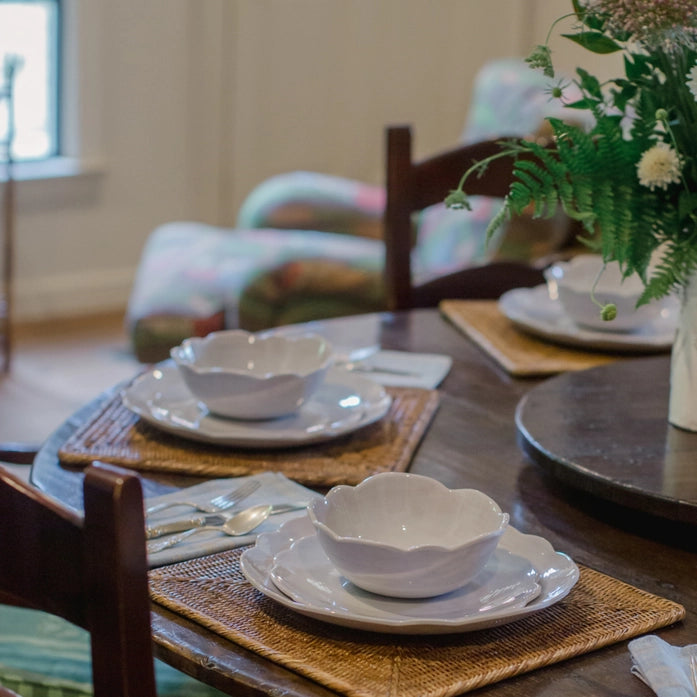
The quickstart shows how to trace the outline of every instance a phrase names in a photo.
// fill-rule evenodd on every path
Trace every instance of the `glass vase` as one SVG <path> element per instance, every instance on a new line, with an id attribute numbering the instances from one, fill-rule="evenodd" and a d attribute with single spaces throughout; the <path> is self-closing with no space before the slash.
<path id="1" fill-rule="evenodd" d="M 677 331 L 671 355 L 669 414 L 668 420 L 671 425 L 689 431 L 697 431 L 697 274 L 693 274 L 687 284 L 681 289 L 680 308 Z"/>

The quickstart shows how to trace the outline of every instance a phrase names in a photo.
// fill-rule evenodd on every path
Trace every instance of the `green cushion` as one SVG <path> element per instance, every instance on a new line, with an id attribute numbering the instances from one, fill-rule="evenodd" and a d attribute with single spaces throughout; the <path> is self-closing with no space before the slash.
<path id="1" fill-rule="evenodd" d="M 55 616 L 32 610 L 0 605 L 0 684 L 12 689 L 24 697 L 87 697 L 92 695 L 89 633 Z M 159 661 L 155 660 L 155 668 L 158 697 L 215 697 L 224 694 L 204 684 Z"/>
<path id="2" fill-rule="evenodd" d="M 353 263 L 334 259 L 321 258 L 290 261 L 275 268 L 261 273 L 246 287 L 240 297 L 239 312 L 239 326 L 249 331 L 258 331 L 276 326 L 327 318 L 385 310 L 384 290 L 381 271 L 368 265 L 362 268 Z"/>

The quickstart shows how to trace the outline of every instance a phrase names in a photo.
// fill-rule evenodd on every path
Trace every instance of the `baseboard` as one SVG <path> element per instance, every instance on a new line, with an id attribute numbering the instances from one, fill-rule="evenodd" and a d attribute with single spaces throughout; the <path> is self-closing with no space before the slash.
<path id="1" fill-rule="evenodd" d="M 131 290 L 135 273 L 133 268 L 88 270 L 72 274 L 64 274 L 33 279 L 17 279 L 14 286 L 13 309 L 13 322 L 26 322 L 41 321 L 65 317 L 75 317 L 88 314 L 118 312 L 126 308 Z"/>

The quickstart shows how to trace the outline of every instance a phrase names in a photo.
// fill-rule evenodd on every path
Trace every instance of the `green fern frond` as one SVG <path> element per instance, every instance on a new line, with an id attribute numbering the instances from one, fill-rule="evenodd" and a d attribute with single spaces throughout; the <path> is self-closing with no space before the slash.
<path id="1" fill-rule="evenodd" d="M 548 171 L 532 160 L 519 160 L 515 166 L 515 174 L 530 195 L 534 204 L 534 217 L 551 217 L 556 210 L 558 197 L 555 177 Z M 523 201 L 525 197 L 521 196 L 519 202 Z"/>
<path id="2" fill-rule="evenodd" d="M 504 204 L 498 212 L 492 218 L 488 223 L 485 236 L 487 244 L 492 238 L 496 232 L 503 224 L 507 220 L 511 218 L 511 206 L 509 197 L 504 198 Z"/>
<path id="3" fill-rule="evenodd" d="M 658 299 L 685 285 L 690 277 L 697 271 L 697 246 L 694 233 L 690 233 L 682 240 L 667 240 L 662 253 L 651 276 L 648 280 L 638 304 L 644 304 L 654 299 Z"/>
<path id="4" fill-rule="evenodd" d="M 511 216 L 533 208 L 534 217 L 551 217 L 560 205 L 569 216 L 581 222 L 586 232 L 580 241 L 591 249 L 600 252 L 605 260 L 617 261 L 625 276 L 637 272 L 646 284 L 642 302 L 661 297 L 686 281 L 690 271 L 697 270 L 697 240 L 686 234 L 683 240 L 678 231 L 697 229 L 691 217 L 697 208 L 675 190 L 649 189 L 640 183 L 637 174 L 637 163 L 645 151 L 655 143 L 655 130 L 645 126 L 635 130 L 636 137 L 627 139 L 620 116 L 597 113 L 596 126 L 589 132 L 556 119 L 549 119 L 555 138 L 553 147 L 545 147 L 535 142 L 519 141 L 503 143 L 505 152 L 496 155 L 513 157 L 513 181 L 503 207 L 487 228 L 487 240 Z M 647 280 L 647 269 L 656 249 L 665 242 L 665 253 L 662 261 Z M 639 105 L 645 110 L 649 108 L 648 101 Z"/>

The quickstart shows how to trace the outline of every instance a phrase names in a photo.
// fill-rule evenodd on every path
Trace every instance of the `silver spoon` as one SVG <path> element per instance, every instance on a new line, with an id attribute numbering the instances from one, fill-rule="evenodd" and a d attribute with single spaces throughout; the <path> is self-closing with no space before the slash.
<path id="1" fill-rule="evenodd" d="M 273 510 L 273 505 L 261 504 L 246 509 L 234 515 L 221 526 L 205 526 L 194 528 L 168 538 L 148 543 L 148 553 L 158 552 L 178 544 L 192 535 L 203 530 L 216 530 L 230 536 L 242 536 L 252 531 L 267 519 Z"/>

